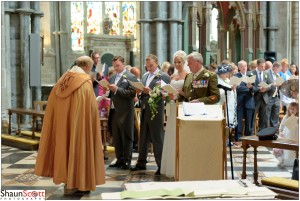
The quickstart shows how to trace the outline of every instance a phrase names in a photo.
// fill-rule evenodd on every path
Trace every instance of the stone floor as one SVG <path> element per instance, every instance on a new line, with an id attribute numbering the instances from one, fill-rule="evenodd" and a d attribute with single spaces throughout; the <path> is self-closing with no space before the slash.
<path id="1" fill-rule="evenodd" d="M 2 181 L 1 185 L 1 189 L 5 190 L 46 190 L 46 199 L 53 200 L 80 200 L 101 199 L 101 193 L 106 192 L 118 192 L 124 190 L 123 185 L 127 182 L 167 181 L 174 181 L 174 178 L 169 178 L 163 175 L 159 176 L 155 176 L 156 167 L 153 155 L 150 153 L 146 171 L 131 172 L 128 170 L 121 170 L 113 168 L 109 168 L 108 165 L 115 162 L 114 153 L 109 153 L 109 159 L 105 161 L 106 175 L 106 183 L 103 185 L 97 186 L 96 191 L 85 194 L 76 193 L 71 195 L 64 195 L 63 184 L 59 185 L 54 185 L 51 178 L 39 177 L 35 176 L 33 173 L 37 152 L 35 151 L 26 151 L 11 147 L 2 145 L 1 150 L 1 171 L 2 169 L 1 177 Z M 273 176 L 277 176 L 290 178 L 291 176 L 292 167 L 282 168 L 277 167 L 277 161 L 272 154 L 271 150 L 263 147 L 258 147 L 258 164 L 259 178 Z M 236 179 L 241 178 L 242 166 L 242 148 L 233 148 L 233 162 L 234 178 Z M 247 179 L 251 180 L 251 176 L 253 171 L 253 149 L 249 147 L 247 162 L 247 175 L 249 175 Z M 230 162 L 228 157 L 228 178 L 231 179 Z M 132 165 L 135 165 L 138 154 L 134 152 Z"/>

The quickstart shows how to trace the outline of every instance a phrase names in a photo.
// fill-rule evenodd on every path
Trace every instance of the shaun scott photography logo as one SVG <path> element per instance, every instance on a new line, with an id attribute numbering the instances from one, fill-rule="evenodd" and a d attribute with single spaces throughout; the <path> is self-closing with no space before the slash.
<path id="1" fill-rule="evenodd" d="M 0 200 L 45 200 L 45 190 L 1 190 L 0 196 Z"/>

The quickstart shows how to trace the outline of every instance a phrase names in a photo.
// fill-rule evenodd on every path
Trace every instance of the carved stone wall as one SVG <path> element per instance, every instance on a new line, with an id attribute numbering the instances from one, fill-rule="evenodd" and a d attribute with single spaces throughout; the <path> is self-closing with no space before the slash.
<path id="1" fill-rule="evenodd" d="M 125 59 L 125 64 L 129 64 L 130 62 L 130 51 L 132 47 L 133 38 L 124 36 L 115 36 L 95 34 L 89 34 L 86 36 L 85 43 L 86 43 L 85 47 L 85 51 L 88 52 L 91 50 L 98 51 L 100 54 L 100 58 L 103 54 L 107 53 L 111 53 L 110 54 L 123 56 Z"/>

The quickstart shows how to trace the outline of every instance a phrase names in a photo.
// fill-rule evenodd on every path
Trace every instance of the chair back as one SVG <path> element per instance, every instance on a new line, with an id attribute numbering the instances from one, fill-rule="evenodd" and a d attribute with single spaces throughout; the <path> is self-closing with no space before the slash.
<path id="1" fill-rule="evenodd" d="M 37 110 L 41 110 L 43 111 L 47 108 L 46 107 L 48 101 L 34 101 L 34 109 Z"/>

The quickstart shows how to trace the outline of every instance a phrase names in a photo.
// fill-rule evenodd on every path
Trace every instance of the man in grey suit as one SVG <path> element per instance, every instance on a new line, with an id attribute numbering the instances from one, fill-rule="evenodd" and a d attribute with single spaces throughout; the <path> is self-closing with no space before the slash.
<path id="1" fill-rule="evenodd" d="M 158 58 L 154 55 L 151 54 L 146 57 L 146 67 L 148 72 L 144 74 L 141 80 L 145 87 L 142 92 L 141 101 L 141 129 L 139 149 L 139 155 L 137 163 L 135 167 L 130 169 L 133 171 L 141 170 L 145 170 L 146 168 L 147 159 L 150 141 L 153 143 L 154 154 L 158 169 L 154 175 L 160 175 L 161 160 L 162 154 L 164 135 L 164 101 L 162 98 L 157 104 L 157 113 L 153 120 L 151 120 L 151 116 L 152 116 L 148 102 L 150 90 L 154 88 L 156 84 L 160 84 L 162 79 L 165 83 L 170 83 L 170 77 L 166 74 L 159 70 L 158 65 Z"/>
<path id="2" fill-rule="evenodd" d="M 270 69 L 266 71 L 268 76 L 269 76 L 271 84 L 272 83 L 274 83 L 268 93 L 269 97 L 269 101 L 267 105 L 267 111 L 268 127 L 277 127 L 279 122 L 280 106 L 279 88 L 280 87 L 276 85 L 274 81 L 279 77 L 280 68 L 280 64 L 278 62 L 274 62 L 274 64 L 270 63 L 272 62 L 267 61 L 266 63 L 269 62 L 270 68 Z"/>
<path id="3" fill-rule="evenodd" d="M 267 116 L 267 105 L 269 101 L 268 91 L 270 90 L 270 86 L 269 88 L 260 87 L 259 84 L 262 82 L 264 82 L 268 84 L 272 83 L 270 82 L 268 74 L 264 71 L 265 67 L 265 60 L 263 59 L 258 59 L 257 62 L 257 69 L 252 72 L 256 77 L 255 85 L 257 86 L 259 90 L 254 93 L 255 106 L 255 110 L 254 114 L 253 119 L 254 126 L 256 126 L 256 116 L 258 113 L 259 121 L 259 130 L 264 129 L 262 128 L 267 128 L 268 123 Z"/>
<path id="4" fill-rule="evenodd" d="M 109 87 L 110 91 L 109 96 L 111 99 L 109 118 L 114 143 L 115 151 L 116 156 L 117 160 L 115 164 L 111 164 L 110 167 L 118 167 L 122 169 L 128 169 L 131 167 L 132 151 L 133 142 L 134 124 L 134 106 L 133 99 L 135 96 L 135 89 L 129 84 L 128 80 L 135 82 L 137 81 L 135 76 L 125 69 L 124 62 L 124 58 L 120 56 L 115 56 L 112 60 L 113 68 L 114 66 L 115 73 L 109 80 Z"/>

